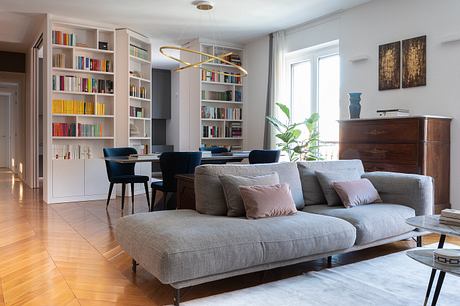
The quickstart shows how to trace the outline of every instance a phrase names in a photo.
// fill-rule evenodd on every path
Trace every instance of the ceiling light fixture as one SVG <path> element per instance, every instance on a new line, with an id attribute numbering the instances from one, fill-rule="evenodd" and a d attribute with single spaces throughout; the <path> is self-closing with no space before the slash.
<path id="1" fill-rule="evenodd" d="M 182 71 L 189 68 L 196 68 L 226 76 L 243 77 L 247 76 L 248 72 L 242 67 L 226 59 L 233 53 L 231 52 L 226 53 L 218 56 L 184 47 L 170 46 L 161 46 L 159 50 L 161 54 L 168 58 L 173 60 L 183 65 L 176 69 L 175 71 Z M 167 50 L 176 50 L 195 54 L 200 55 L 203 60 L 199 62 L 194 63 L 190 63 L 178 58 L 171 55 L 167 54 Z M 209 69 L 202 65 L 212 61 L 216 61 L 215 63 L 227 65 L 237 69 L 240 73 L 229 73 L 224 71 Z M 198 10 L 203 11 L 211 11 L 214 7 L 214 2 L 207 0 L 200 0 L 192 3 Z"/>

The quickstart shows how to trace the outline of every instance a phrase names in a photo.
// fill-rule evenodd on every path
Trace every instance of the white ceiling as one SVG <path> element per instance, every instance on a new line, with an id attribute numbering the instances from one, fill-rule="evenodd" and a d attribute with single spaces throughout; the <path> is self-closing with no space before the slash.
<path id="1" fill-rule="evenodd" d="M 0 0 L 0 11 L 7 12 L 34 13 L 50 13 L 56 15 L 89 20 L 130 28 L 160 41 L 180 43 L 199 37 L 205 37 L 211 39 L 243 44 L 274 31 L 291 27 L 331 13 L 349 8 L 371 0 L 215 0 L 215 7 L 210 13 L 197 10 L 192 4 L 193 0 L 23 0 Z M 21 36 L 13 32 L 6 33 L 0 30 L 0 41 L 16 40 Z M 0 17 L 0 29 L 4 28 L 4 23 L 9 22 L 15 27 L 21 28 L 21 20 L 3 20 L 3 13 Z"/>

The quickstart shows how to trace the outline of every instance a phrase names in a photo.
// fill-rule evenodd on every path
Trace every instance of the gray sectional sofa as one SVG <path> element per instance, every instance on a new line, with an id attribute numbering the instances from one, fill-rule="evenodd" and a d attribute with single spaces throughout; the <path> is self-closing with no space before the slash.
<path id="1" fill-rule="evenodd" d="M 284 266 L 419 236 L 423 234 L 405 223 L 407 218 L 417 215 L 433 214 L 433 182 L 431 177 L 383 172 L 365 173 L 360 160 L 343 161 L 284 163 L 252 165 L 204 165 L 195 169 L 195 183 L 196 210 L 182 210 L 135 214 L 122 218 L 116 226 L 116 237 L 119 243 L 134 260 L 164 284 L 169 284 L 176 289 L 175 304 L 179 303 L 180 293 L 179 289 L 232 276 Z M 226 203 L 218 175 L 228 174 L 248 176 L 278 172 L 281 183 L 289 183 L 298 211 L 296 215 L 252 220 L 226 216 Z M 348 169 L 355 169 L 374 184 L 384 203 L 347 208 L 336 206 L 327 206 L 323 201 L 324 197 L 314 171 L 339 171 Z"/>

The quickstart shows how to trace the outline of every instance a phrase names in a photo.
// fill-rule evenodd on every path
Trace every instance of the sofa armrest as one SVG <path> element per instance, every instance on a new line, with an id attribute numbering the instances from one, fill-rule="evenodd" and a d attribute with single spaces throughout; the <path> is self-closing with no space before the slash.
<path id="1" fill-rule="evenodd" d="M 428 176 L 387 172 L 371 172 L 363 174 L 362 178 L 366 178 L 370 180 L 379 193 L 384 203 L 401 204 L 413 208 L 416 215 L 429 215 L 433 214 L 434 206 L 434 189 L 433 178 Z"/>

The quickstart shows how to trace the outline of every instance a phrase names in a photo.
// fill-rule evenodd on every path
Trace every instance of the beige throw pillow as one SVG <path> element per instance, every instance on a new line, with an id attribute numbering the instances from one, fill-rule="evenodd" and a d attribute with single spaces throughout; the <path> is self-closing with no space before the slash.
<path id="1" fill-rule="evenodd" d="M 371 182 L 367 179 L 361 179 L 357 180 L 338 182 L 333 182 L 332 185 L 334 189 L 337 193 L 342 201 L 343 205 L 348 208 L 360 205 L 375 203 L 381 203 L 382 201 L 377 191 Z"/>
<path id="2" fill-rule="evenodd" d="M 279 184 L 268 186 L 244 186 L 240 187 L 240 190 L 246 212 L 246 217 L 249 219 L 256 219 L 270 217 L 291 215 L 297 213 L 297 211 L 291 192 L 289 185 L 284 183 L 285 184 Z"/>
<path id="3" fill-rule="evenodd" d="M 240 217 L 246 214 L 243 201 L 241 196 L 239 187 L 242 186 L 267 185 L 273 185 L 279 183 L 279 175 L 275 172 L 266 175 L 254 176 L 241 176 L 227 175 L 219 176 L 223 189 L 227 205 L 227 216 L 234 217 Z"/>

